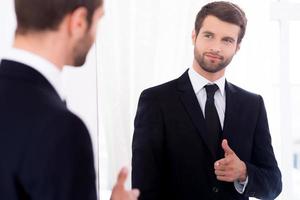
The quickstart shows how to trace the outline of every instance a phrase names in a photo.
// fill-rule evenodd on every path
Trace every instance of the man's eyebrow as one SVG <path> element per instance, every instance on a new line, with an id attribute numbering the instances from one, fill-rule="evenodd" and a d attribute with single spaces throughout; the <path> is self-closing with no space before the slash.
<path id="1" fill-rule="evenodd" d="M 204 34 L 208 34 L 213 35 L 215 34 L 209 31 L 205 31 L 201 33 Z"/>

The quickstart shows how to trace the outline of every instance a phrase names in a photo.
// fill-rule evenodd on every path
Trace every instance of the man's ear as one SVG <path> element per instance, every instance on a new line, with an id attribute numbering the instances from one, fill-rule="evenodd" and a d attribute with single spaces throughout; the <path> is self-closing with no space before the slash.
<path id="1" fill-rule="evenodd" d="M 87 17 L 88 13 L 87 9 L 83 7 L 79 7 L 71 13 L 69 15 L 69 32 L 73 37 L 77 38 L 81 38 L 86 32 L 88 28 L 88 24 Z"/>
<path id="2" fill-rule="evenodd" d="M 197 37 L 195 29 L 192 31 L 192 44 L 195 45 Z"/>

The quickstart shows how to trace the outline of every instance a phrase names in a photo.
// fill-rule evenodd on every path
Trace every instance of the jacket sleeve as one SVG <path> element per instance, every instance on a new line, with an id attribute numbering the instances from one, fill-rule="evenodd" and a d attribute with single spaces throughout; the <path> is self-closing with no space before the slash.
<path id="1" fill-rule="evenodd" d="M 153 94 L 147 90 L 141 94 L 139 101 L 138 107 L 135 119 L 134 128 L 134 132 L 132 146 L 132 187 L 140 189 L 141 193 L 139 200 L 158 200 L 163 199 L 164 169 L 163 158 L 164 150 L 163 152 L 164 134 L 163 117 L 157 100 Z"/>
<path id="2" fill-rule="evenodd" d="M 253 143 L 253 148 L 252 152 L 251 161 L 246 163 L 248 176 L 249 177 L 248 184 L 244 195 L 261 199 L 275 199 L 280 193 L 282 189 L 281 174 L 276 161 L 271 142 L 271 138 L 269 129 L 268 124 L 267 116 L 263 100 L 261 96 L 259 96 L 259 112 L 256 125 Z"/>

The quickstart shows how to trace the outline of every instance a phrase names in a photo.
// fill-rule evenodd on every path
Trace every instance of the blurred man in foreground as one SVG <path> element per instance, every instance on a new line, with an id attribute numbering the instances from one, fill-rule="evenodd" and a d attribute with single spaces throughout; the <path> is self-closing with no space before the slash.
<path id="1" fill-rule="evenodd" d="M 61 90 L 61 71 L 65 65 L 80 66 L 84 64 L 87 54 L 95 39 L 98 20 L 103 16 L 103 0 L 15 0 L 15 8 L 17 19 L 17 27 L 15 35 L 14 48 L 0 64 L 0 158 L 0 199 L 9 200 L 96 200 L 95 172 L 92 147 L 89 133 L 81 119 L 67 109 Z M 138 190 L 125 191 L 124 184 L 128 173 L 126 169 L 122 169 L 112 193 L 111 200 L 136 200 L 139 194 Z"/>

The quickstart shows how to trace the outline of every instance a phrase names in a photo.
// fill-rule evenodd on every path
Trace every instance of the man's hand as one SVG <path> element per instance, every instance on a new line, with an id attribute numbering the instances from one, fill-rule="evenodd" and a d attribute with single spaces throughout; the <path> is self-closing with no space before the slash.
<path id="1" fill-rule="evenodd" d="M 246 166 L 244 162 L 240 160 L 233 150 L 230 148 L 226 139 L 225 138 L 222 142 L 222 147 L 224 151 L 225 155 L 225 157 L 215 162 L 214 166 L 215 172 L 216 175 L 218 180 L 228 182 L 232 182 L 237 181 L 244 182 L 246 179 L 247 175 L 247 171 Z"/>
<path id="2" fill-rule="evenodd" d="M 128 170 L 126 168 L 122 168 L 118 175 L 117 182 L 112 191 L 111 200 L 137 200 L 139 195 L 139 190 L 135 189 L 131 190 L 125 190 L 125 182 L 127 178 L 128 174 Z"/>

